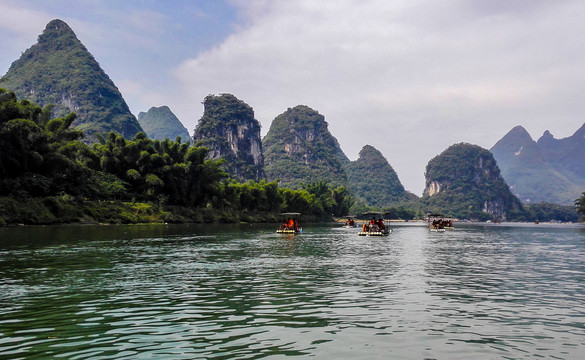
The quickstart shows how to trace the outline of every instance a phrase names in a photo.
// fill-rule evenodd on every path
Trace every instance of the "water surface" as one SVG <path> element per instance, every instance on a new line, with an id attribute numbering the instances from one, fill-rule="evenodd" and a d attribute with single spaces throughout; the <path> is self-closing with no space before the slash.
<path id="1" fill-rule="evenodd" d="M 431 233 L 422 225 L 394 226 L 394 233 L 382 238 L 358 237 L 356 229 L 345 229 L 335 226 L 306 226 L 302 235 L 276 235 L 272 226 L 231 225 L 217 226 L 188 225 L 31 227 L 0 229 L 0 359 L 129 359 L 240 359 L 281 358 L 293 356 L 338 359 L 536 359 L 581 359 L 585 348 L 585 230 L 581 226 L 513 225 L 491 226 L 461 225 L 454 231 Z"/>

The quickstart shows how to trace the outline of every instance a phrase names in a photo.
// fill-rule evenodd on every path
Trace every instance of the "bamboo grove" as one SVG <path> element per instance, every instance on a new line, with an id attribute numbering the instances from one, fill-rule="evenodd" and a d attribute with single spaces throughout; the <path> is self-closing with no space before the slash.
<path id="1" fill-rule="evenodd" d="M 208 150 L 204 147 L 182 143 L 180 138 L 173 140 L 151 140 L 143 133 L 138 133 L 133 139 L 128 140 L 113 132 L 98 136 L 98 143 L 90 144 L 83 142 L 84 136 L 83 132 L 70 127 L 75 117 L 74 112 L 62 118 L 51 118 L 51 105 L 42 108 L 27 100 L 18 100 L 13 92 L 0 89 L 0 196 L 19 199 L 64 196 L 87 200 L 133 202 L 194 208 L 211 208 L 225 210 L 270 212 L 297 211 L 317 216 L 340 216 L 347 213 L 353 200 L 345 187 L 334 188 L 323 182 L 308 184 L 301 190 L 293 190 L 279 187 L 278 182 L 252 181 L 241 183 L 229 178 L 222 168 L 223 160 L 208 159 Z"/>

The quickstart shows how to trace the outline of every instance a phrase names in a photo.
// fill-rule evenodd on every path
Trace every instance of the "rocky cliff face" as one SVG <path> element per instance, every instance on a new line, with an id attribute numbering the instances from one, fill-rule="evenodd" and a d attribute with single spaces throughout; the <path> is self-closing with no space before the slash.
<path id="1" fill-rule="evenodd" d="M 149 138 L 161 140 L 167 138 L 174 141 L 179 136 L 183 142 L 191 141 L 189 133 L 183 125 L 167 106 L 162 106 L 160 107 L 152 107 L 146 112 L 140 112 L 137 117 L 139 123 Z"/>
<path id="2" fill-rule="evenodd" d="M 210 158 L 222 158 L 226 160 L 224 167 L 231 176 L 242 181 L 251 180 L 258 181 L 265 178 L 264 167 L 264 159 L 260 134 L 260 124 L 254 117 L 253 109 L 249 105 L 230 94 L 222 94 L 218 96 L 212 95 L 207 96 L 204 101 L 204 113 L 195 130 L 193 138 L 196 143 L 198 142 L 210 150 L 209 154 Z"/>
<path id="3" fill-rule="evenodd" d="M 347 177 L 342 164 L 350 162 L 338 145 L 337 141 L 328 130 L 328 125 L 323 116 L 308 106 L 300 105 L 286 111 L 275 118 L 263 142 L 265 158 L 265 170 L 269 181 L 280 179 L 280 186 L 299 189 L 303 184 L 325 180 L 332 185 L 342 185 L 347 186 Z"/>
<path id="4" fill-rule="evenodd" d="M 70 112 L 77 112 L 77 117 L 72 125 L 86 134 L 86 141 L 91 142 L 96 140 L 93 135 L 115 131 L 129 139 L 142 130 L 136 119 L 132 114 L 119 91 L 94 58 L 77 38 L 69 26 L 61 20 L 52 20 L 38 38 L 38 42 L 22 54 L 21 58 L 13 62 L 7 73 L 0 81 L 0 87 L 14 91 L 18 97 L 28 99 L 42 106 L 54 103 L 53 117 L 63 116 Z"/>
<path id="5" fill-rule="evenodd" d="M 546 131 L 536 143 L 522 126 L 518 126 L 514 128 L 493 146 L 491 150 L 502 172 L 504 178 L 513 192 L 525 203 L 548 202 L 571 205 L 581 193 L 585 187 L 585 142 L 579 131 L 585 132 L 585 128 L 582 128 L 569 138 L 558 140 L 554 138 L 550 132 Z"/>
<path id="6" fill-rule="evenodd" d="M 460 217 L 481 219 L 492 218 L 496 220 L 505 220 L 509 213 L 521 210 L 520 201 L 511 193 L 503 178 L 492 154 L 487 150 L 475 145 L 461 143 L 450 147 L 428 163 L 425 174 L 426 186 L 423 196 L 423 200 L 433 211 L 448 212 Z"/>
<path id="7" fill-rule="evenodd" d="M 358 159 L 349 163 L 347 170 L 350 190 L 355 197 L 362 200 L 367 205 L 381 208 L 405 200 L 410 197 L 414 197 L 414 195 L 406 192 L 395 171 L 380 151 L 369 145 L 365 145 L 360 151 Z"/>

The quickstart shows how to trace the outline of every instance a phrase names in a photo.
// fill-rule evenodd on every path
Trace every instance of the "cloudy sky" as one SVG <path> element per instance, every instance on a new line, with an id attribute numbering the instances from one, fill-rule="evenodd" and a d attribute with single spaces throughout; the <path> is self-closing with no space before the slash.
<path id="1" fill-rule="evenodd" d="M 585 121 L 585 2 L 578 0 L 318 0 L 201 0 L 143 1 L 86 0 L 80 1 L 0 0 L 0 74 L 4 74 L 15 59 L 34 43 L 48 21 L 57 17 L 67 22 L 119 88 L 134 114 L 154 106 L 168 105 L 191 133 L 203 112 L 202 101 L 207 94 L 231 93 L 252 106 L 265 134 L 274 118 L 288 108 L 301 104 L 309 106 L 324 115 L 330 130 L 350 159 L 355 160 L 364 144 L 372 145 L 382 152 L 408 190 L 420 195 L 424 187 L 424 169 L 429 160 L 453 144 L 466 141 L 489 149 L 514 126 L 522 124 L 536 140 L 547 129 L 557 138 L 570 137 Z"/>

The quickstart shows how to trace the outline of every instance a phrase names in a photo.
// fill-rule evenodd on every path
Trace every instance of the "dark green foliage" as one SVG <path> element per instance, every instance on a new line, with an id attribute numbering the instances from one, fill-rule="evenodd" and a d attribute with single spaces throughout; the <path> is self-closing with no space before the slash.
<path id="1" fill-rule="evenodd" d="M 164 222 L 170 215 L 154 205 L 141 203 L 125 203 L 118 201 L 95 201 L 81 200 L 65 196 L 52 196 L 41 198 L 29 198 L 19 199 L 0 197 L 0 224 L 16 224 L 41 225 L 79 222 L 84 223 L 104 223 L 129 224 L 151 222 Z"/>
<path id="2" fill-rule="evenodd" d="M 66 191 L 73 194 L 79 194 L 83 187 L 83 179 L 87 174 L 89 170 L 77 161 L 75 157 L 80 153 L 88 150 L 87 146 L 76 140 L 84 135 L 79 131 L 68 128 L 76 117 L 72 114 L 62 118 L 57 118 L 47 122 L 42 109 L 26 100 L 18 102 L 13 92 L 0 89 L 0 161 L 0 195 L 22 195 L 45 196 Z"/>
<path id="3" fill-rule="evenodd" d="M 303 190 L 313 196 L 312 213 L 316 215 L 325 215 L 340 216 L 347 215 L 353 203 L 352 198 L 347 188 L 343 186 L 332 187 L 325 181 L 319 181 L 304 185 L 303 183 Z M 289 211 L 293 211 L 293 209 L 289 209 Z"/>
<path id="4" fill-rule="evenodd" d="M 22 54 L 21 58 L 13 62 L 7 73 L 0 81 L 0 86 L 14 91 L 19 97 L 28 99 L 42 106 L 56 104 L 52 109 L 53 117 L 62 117 L 73 111 L 78 115 L 72 125 L 87 135 L 86 141 L 93 142 L 95 135 L 115 131 L 127 138 L 134 136 L 141 128 L 114 84 L 101 68 L 98 63 L 78 39 L 66 23 L 60 20 L 53 20 L 47 26 L 44 32 L 38 38 L 38 42 Z"/>
<path id="5" fill-rule="evenodd" d="M 13 93 L 0 89 L 0 146 L 3 150 L 0 154 L 0 195 L 45 196 L 62 193 L 99 199 L 134 198 L 162 203 L 193 206 L 204 206 L 219 192 L 218 183 L 226 175 L 220 170 L 221 161 L 206 160 L 207 149 L 166 139 L 162 141 L 148 139 L 143 133 L 139 133 L 130 142 L 120 135 L 112 132 L 91 148 L 77 140 L 84 135 L 79 131 L 69 129 L 76 116 L 72 114 L 47 121 L 41 108 L 25 100 L 18 102 Z"/>
<path id="6" fill-rule="evenodd" d="M 53 198 L 36 199 L 24 199 L 26 200 L 4 197 L 0 197 L 0 225 L 15 224 L 31 224 L 38 225 L 59 223 L 59 215 L 70 220 L 83 215 L 80 213 L 76 213 L 76 208 L 72 206 L 61 206 L 58 200 Z"/>
<path id="7" fill-rule="evenodd" d="M 140 112 L 137 118 L 140 125 L 149 138 L 158 140 L 171 139 L 177 139 L 178 136 L 186 142 L 190 142 L 190 134 L 179 120 L 166 105 L 159 107 L 153 107 L 148 110 L 148 112 Z"/>
<path id="8" fill-rule="evenodd" d="M 0 196 L 7 196 L 0 203 L 0 224 L 47 224 L 78 221 L 120 223 L 157 222 L 199 222 L 276 221 L 276 214 L 281 211 L 304 211 L 307 215 L 321 218 L 344 213 L 351 204 L 351 198 L 344 187 L 331 188 L 326 183 L 310 184 L 303 190 L 280 189 L 277 182 L 249 182 L 222 181 L 226 176 L 221 167 L 224 161 L 207 159 L 208 149 L 166 139 L 161 141 L 148 139 L 141 131 L 131 140 L 126 140 L 122 135 L 112 132 L 98 138 L 100 142 L 91 147 L 77 140 L 84 135 L 78 130 L 69 129 L 76 115 L 49 120 L 44 110 L 26 100 L 18 101 L 14 93 L 0 89 Z"/>
<path id="9" fill-rule="evenodd" d="M 321 182 L 304 185 L 304 189 L 296 190 L 284 188 L 278 188 L 278 181 L 268 182 L 263 180 L 257 183 L 251 180 L 245 183 L 240 183 L 233 181 L 223 181 L 220 186 L 220 195 L 215 199 L 214 207 L 225 209 L 232 209 L 251 212 L 300 212 L 304 215 L 313 215 L 323 218 L 331 216 L 341 216 L 347 214 L 352 203 L 352 199 L 346 187 L 331 187 L 325 182 Z"/>
<path id="10" fill-rule="evenodd" d="M 206 160 L 207 149 L 200 147 L 190 147 L 188 143 L 182 143 L 166 139 L 162 141 L 149 139 L 142 133 L 137 134 L 131 141 L 126 141 L 121 135 L 111 132 L 102 143 L 93 145 L 94 154 L 99 160 L 99 164 L 97 169 L 117 177 L 122 181 L 121 185 L 126 184 L 128 192 L 138 199 L 178 205 L 195 206 L 203 206 L 219 193 L 218 183 L 225 175 L 220 169 L 221 161 Z"/>
<path id="11" fill-rule="evenodd" d="M 280 191 L 283 201 L 282 212 L 300 212 L 304 214 L 307 214 L 312 211 L 312 205 L 314 202 L 315 195 L 309 193 L 305 190 L 301 190 L 284 188 Z"/>
<path id="12" fill-rule="evenodd" d="M 360 152 L 358 160 L 352 162 L 347 166 L 347 170 L 350 187 L 354 195 L 368 205 L 374 207 L 379 208 L 403 201 L 411 195 L 406 192 L 396 173 L 381 153 L 376 149 L 369 145 L 365 145 Z"/>
<path id="13" fill-rule="evenodd" d="M 260 138 L 260 123 L 255 119 L 253 110 L 249 105 L 230 94 L 221 94 L 220 96 L 208 95 L 204 101 L 204 113 L 195 130 L 193 138 L 196 143 L 209 149 L 210 157 L 216 159 L 220 158 L 226 160 L 223 167 L 227 173 L 236 179 L 243 181 L 251 180 L 258 181 L 265 178 L 264 171 L 264 161 L 262 153 L 262 144 Z"/>
<path id="14" fill-rule="evenodd" d="M 441 154 L 430 161 L 426 168 L 426 187 L 423 202 L 427 207 L 427 211 L 443 213 L 462 218 L 469 218 L 482 220 L 494 218 L 498 220 L 504 219 L 515 211 L 521 211 L 522 207 L 518 199 L 512 194 L 501 176 L 492 154 L 479 146 L 461 143 L 451 146 Z"/>
<path id="15" fill-rule="evenodd" d="M 232 209 L 265 212 L 279 212 L 283 201 L 279 191 L 277 182 L 266 182 L 264 179 L 257 183 L 252 180 L 241 184 L 233 180 L 231 181 L 225 181 L 220 185 L 221 192 L 218 198 L 219 202 L 216 206 L 225 209 Z"/>
<path id="16" fill-rule="evenodd" d="M 524 205 L 524 212 L 511 217 L 511 220 L 518 221 L 542 221 L 549 222 L 547 221 L 568 222 L 577 222 L 579 219 L 579 214 L 574 206 L 554 204 L 550 203 L 539 203 L 535 204 Z"/>
<path id="17" fill-rule="evenodd" d="M 326 181 L 335 186 L 347 186 L 348 182 L 344 167 L 349 161 L 341 150 L 337 141 L 330 133 L 327 128 L 327 123 L 318 112 L 304 105 L 299 105 L 274 118 L 269 131 L 263 141 L 266 175 L 269 180 L 279 179 L 281 186 L 299 189 L 303 183 Z"/>

